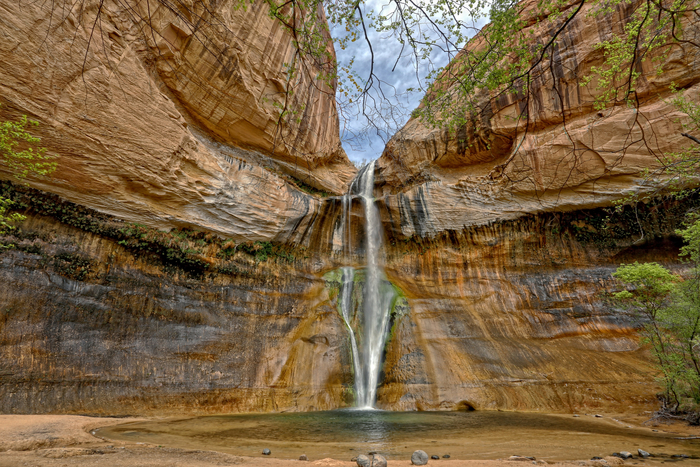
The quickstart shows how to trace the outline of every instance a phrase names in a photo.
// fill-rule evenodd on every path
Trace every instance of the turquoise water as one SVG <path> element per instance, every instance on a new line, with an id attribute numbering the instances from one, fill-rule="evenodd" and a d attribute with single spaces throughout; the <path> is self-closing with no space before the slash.
<path id="1" fill-rule="evenodd" d="M 673 439 L 678 436 L 641 427 L 628 428 L 625 423 L 606 418 L 600 419 L 584 415 L 580 417 L 504 412 L 396 412 L 353 410 L 278 414 L 243 414 L 212 416 L 131 423 L 99 430 L 98 435 L 110 439 L 185 448 L 212 450 L 257 457 L 265 447 L 272 450 L 272 457 L 293 458 L 305 453 L 311 460 L 329 457 L 348 460 L 359 454 L 376 451 L 392 459 L 408 459 L 414 450 L 423 449 L 430 455 L 449 455 L 454 459 L 494 459 L 517 455 L 535 456 L 539 459 L 558 460 L 588 459 L 594 456 L 604 456 L 624 450 L 636 453 L 637 448 L 669 457 L 675 453 L 700 457 L 700 440 Z"/>

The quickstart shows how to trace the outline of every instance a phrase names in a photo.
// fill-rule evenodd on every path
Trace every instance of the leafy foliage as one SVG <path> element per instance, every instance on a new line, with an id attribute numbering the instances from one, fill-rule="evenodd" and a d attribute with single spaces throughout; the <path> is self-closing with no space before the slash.
<path id="1" fill-rule="evenodd" d="M 0 121 L 0 159 L 9 169 L 15 179 L 21 181 L 25 180 L 29 175 L 48 176 L 56 169 L 57 164 L 53 160 L 54 156 L 47 155 L 47 148 L 37 146 L 40 142 L 40 138 L 34 136 L 27 131 L 29 126 L 38 126 L 38 122 L 28 119 L 26 115 L 15 121 Z M 15 224 L 26 219 L 22 214 L 9 212 L 14 205 L 10 199 L 0 196 L 0 235 L 13 229 Z"/>

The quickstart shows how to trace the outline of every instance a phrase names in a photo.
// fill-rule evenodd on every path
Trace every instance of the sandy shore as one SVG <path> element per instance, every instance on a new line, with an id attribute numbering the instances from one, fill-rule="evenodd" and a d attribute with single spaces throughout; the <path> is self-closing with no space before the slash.
<path id="1" fill-rule="evenodd" d="M 354 467 L 355 462 L 327 459 L 305 461 L 262 457 L 245 457 L 209 451 L 178 449 L 145 444 L 107 441 L 93 436 L 90 432 L 99 427 L 117 424 L 138 419 L 107 418 L 61 415 L 0 415 L 0 467 L 30 466 L 34 467 L 75 466 L 154 467 L 202 467 L 236 465 L 260 467 L 308 466 L 329 467 Z M 469 460 L 441 459 L 428 464 L 434 466 L 438 464 L 442 467 L 498 467 L 539 464 L 544 465 L 543 461 L 533 462 L 529 460 Z M 591 465 L 599 467 L 642 463 L 647 466 L 658 464 L 653 460 L 642 461 L 637 459 L 624 461 L 614 457 L 607 457 L 605 461 L 573 460 L 548 465 L 569 466 Z M 389 467 L 407 467 L 411 465 L 410 460 L 389 460 Z"/>

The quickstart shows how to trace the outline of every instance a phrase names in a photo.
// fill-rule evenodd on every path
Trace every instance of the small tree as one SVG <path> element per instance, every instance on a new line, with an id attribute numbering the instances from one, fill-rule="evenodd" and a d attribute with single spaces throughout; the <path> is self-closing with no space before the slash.
<path id="1" fill-rule="evenodd" d="M 650 263 L 623 265 L 612 275 L 628 288 L 612 295 L 615 300 L 633 313 L 640 322 L 642 342 L 650 344 L 652 354 L 657 360 L 664 387 L 663 402 L 672 404 L 670 408 L 673 412 L 684 411 L 697 411 L 700 403 L 700 216 L 692 217 L 686 227 L 676 232 L 687 242 L 679 254 L 692 266 L 681 278 L 657 263 Z"/>
<path id="2" fill-rule="evenodd" d="M 691 269 L 685 274 L 684 281 L 678 285 L 674 298 L 673 305 L 665 317 L 669 328 L 675 335 L 679 346 L 677 351 L 687 363 L 688 371 L 686 377 L 689 395 L 697 406 L 700 402 L 700 263 L 700 219 L 696 214 L 684 229 L 677 230 L 677 234 L 681 235 L 686 244 L 681 250 L 680 255 L 684 260 L 691 265 Z"/>
<path id="3" fill-rule="evenodd" d="M 663 312 L 671 303 L 671 296 L 678 278 L 672 274 L 665 268 L 657 263 L 636 263 L 620 266 L 613 275 L 629 289 L 613 294 L 613 298 L 621 305 L 630 311 L 641 324 L 641 330 L 642 342 L 651 345 L 652 354 L 658 361 L 658 366 L 661 371 L 666 394 L 678 407 L 679 401 L 674 375 L 676 371 L 676 366 L 670 356 L 670 339 L 662 324 L 661 319 Z"/>
<path id="4" fill-rule="evenodd" d="M 30 175 L 48 176 L 55 171 L 57 163 L 52 160 L 56 157 L 47 154 L 47 148 L 37 146 L 41 139 L 32 135 L 26 130 L 30 126 L 38 126 L 38 122 L 28 119 L 25 114 L 17 121 L 0 121 L 0 159 L 9 169 L 14 179 L 22 182 Z M 14 229 L 16 223 L 26 219 L 22 214 L 9 212 L 13 204 L 12 200 L 0 196 L 0 234 L 4 234 Z"/>

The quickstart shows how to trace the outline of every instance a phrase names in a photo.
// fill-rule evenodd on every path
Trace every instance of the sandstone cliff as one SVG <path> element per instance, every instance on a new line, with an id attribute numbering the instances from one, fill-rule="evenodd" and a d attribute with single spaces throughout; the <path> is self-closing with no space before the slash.
<path id="1" fill-rule="evenodd" d="M 378 163 L 377 178 L 380 190 L 392 212 L 391 227 L 406 236 L 428 234 L 517 217 L 525 213 L 556 210 L 562 211 L 608 205 L 631 191 L 640 189 L 641 171 L 658 167 L 662 156 L 690 144 L 681 134 L 684 115 L 671 105 L 669 85 L 673 83 L 692 101 L 700 101 L 700 56 L 695 45 L 675 42 L 659 49 L 637 65 L 640 76 L 637 87 L 638 108 L 632 108 L 623 101 L 602 110 L 594 109 L 595 98 L 603 92 L 595 79 L 585 87 L 581 85 L 585 77 L 592 76 L 591 67 L 602 65 L 604 51 L 595 45 L 622 31 L 631 9 L 620 6 L 611 14 L 595 17 L 590 15 L 594 5 L 587 3 L 564 31 L 552 53 L 532 70 L 530 92 L 493 96 L 485 94 L 479 98 L 479 107 L 486 109 L 453 135 L 413 118 L 391 139 Z M 545 18 L 529 21 L 523 35 L 542 45 L 570 11 L 565 11 L 564 16 L 552 24 Z M 698 22 L 686 17 L 683 30 L 691 38 L 700 36 Z M 523 2 L 523 15 L 528 16 L 535 2 Z M 478 37 L 468 47 L 480 48 Z M 657 74 L 654 66 L 662 64 L 663 73 Z"/>
<path id="2" fill-rule="evenodd" d="M 218 2 L 220 23 L 201 23 L 216 31 L 207 47 L 193 39 L 187 19 L 164 8 L 152 13 L 155 34 L 117 3 L 104 2 L 103 34 L 96 33 L 84 74 L 82 62 L 98 3 L 53 22 L 46 3 L 0 2 L 3 33 L 0 90 L 4 98 L 3 117 L 27 113 L 40 121 L 44 144 L 62 155 L 60 170 L 52 181 L 32 180 L 33 185 L 57 195 L 1 183 L 2 196 L 11 196 L 30 217 L 17 235 L 0 239 L 0 412 L 183 413 L 330 409 L 352 404 L 351 348 L 327 272 L 344 264 L 363 265 L 364 218 L 358 198 L 347 207 L 339 197 L 318 198 L 297 190 L 284 177 L 294 173 L 295 156 L 312 167 L 305 183 L 339 194 L 353 171 L 338 148 L 334 104 L 306 82 L 297 95 L 299 108 L 329 113 L 329 119 L 307 119 L 314 128 L 284 128 L 300 154 L 276 145 L 273 106 L 258 97 L 283 83 L 281 35 L 257 7 L 245 13 Z M 655 152 L 679 143 L 672 110 L 656 92 L 673 80 L 698 95 L 697 58 L 680 48 L 667 59 L 668 74 L 645 76 L 641 127 L 632 127 L 630 111 L 618 106 L 598 116 L 575 81 L 598 58 L 589 41 L 619 24 L 620 11 L 608 22 L 577 22 L 558 61 L 557 84 L 569 98 L 566 131 L 575 142 L 588 148 L 577 177 L 563 179 L 552 161 L 567 163 L 568 144 L 558 110 L 547 98 L 547 72 L 538 85 L 537 121 L 514 159 L 513 142 L 520 131 L 507 123 L 519 101 L 494 102 L 487 133 L 467 136 L 490 142 L 490 150 L 475 151 L 413 120 L 390 143 L 379 164 L 379 206 L 386 233 L 386 276 L 403 294 L 402 310 L 394 310 L 377 404 L 385 409 L 513 409 L 557 411 L 654 408 L 656 388 L 647 353 L 637 344 L 633 319 L 604 302 L 604 293 L 616 288 L 609 275 L 621 262 L 658 261 L 677 269 L 678 242 L 673 233 L 686 212 L 699 206 L 697 195 L 682 201 L 663 199 L 615 214 L 599 208 L 632 187 L 640 169 L 651 165 L 652 152 L 641 145 L 629 145 L 622 161 L 611 154 L 631 132 L 656 130 Z M 505 171 L 524 171 L 525 182 L 506 185 L 492 169 L 512 158 Z M 341 225 L 349 217 L 353 255 L 341 259 L 346 241 Z M 52 43 L 29 31 L 50 27 Z M 227 49 L 213 56 L 202 48 Z M 164 232 L 163 227 L 197 227 Z"/>
<path id="3" fill-rule="evenodd" d="M 50 180 L 33 180 L 32 184 L 98 210 L 161 228 L 192 224 L 236 238 L 267 239 L 290 236 L 289 226 L 299 224 L 319 206 L 316 199 L 294 188 L 284 178 L 328 192 L 342 193 L 355 171 L 341 147 L 333 89 L 317 78 L 314 63 L 304 64 L 308 72 L 291 76 L 284 65 L 294 59 L 291 35 L 269 16 L 262 1 L 240 9 L 235 1 L 216 2 L 215 7 L 198 0 L 174 2 L 62 1 L 54 2 L 0 2 L 0 58 L 0 118 L 13 118 L 25 114 L 41 123 L 36 131 L 44 146 L 61 157 L 58 170 Z M 322 11 L 310 13 L 308 21 L 326 21 Z M 286 105 L 291 115 L 280 119 L 280 108 Z M 295 92 L 287 96 L 287 85 Z"/>

